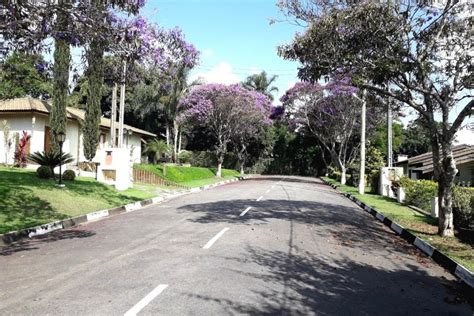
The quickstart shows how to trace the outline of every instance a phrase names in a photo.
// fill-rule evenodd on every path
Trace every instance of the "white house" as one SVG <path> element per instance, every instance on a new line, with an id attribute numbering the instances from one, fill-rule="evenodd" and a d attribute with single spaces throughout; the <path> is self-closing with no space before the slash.
<path id="1" fill-rule="evenodd" d="M 0 130 L 0 163 L 5 163 L 9 164 L 13 163 L 15 146 L 15 134 L 19 132 L 20 138 L 23 130 L 32 136 L 27 148 L 28 153 L 47 150 L 50 145 L 50 138 L 49 115 L 51 108 L 51 104 L 41 100 L 29 97 L 21 98 L 5 100 L 0 100 L 0 128 L 5 120 L 10 130 L 9 136 L 12 146 L 8 146 L 3 131 Z M 74 164 L 86 161 L 83 153 L 82 136 L 82 122 L 84 121 L 85 111 L 75 108 L 67 107 L 67 122 L 66 139 L 63 146 L 63 151 L 69 153 L 74 157 Z M 130 150 L 132 162 L 139 163 L 141 158 L 141 146 L 145 138 L 155 137 L 157 135 L 128 125 L 124 125 L 125 130 L 124 135 L 124 144 Z M 101 118 L 100 127 L 100 143 L 98 149 L 98 154 L 101 149 L 110 147 L 110 120 L 105 118 Z"/>

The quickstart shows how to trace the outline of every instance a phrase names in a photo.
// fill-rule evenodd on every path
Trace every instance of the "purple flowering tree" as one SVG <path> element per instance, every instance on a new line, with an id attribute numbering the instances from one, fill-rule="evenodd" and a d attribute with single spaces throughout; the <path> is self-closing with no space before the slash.
<path id="1" fill-rule="evenodd" d="M 472 1 L 463 0 L 429 1 L 350 1 L 280 0 L 279 4 L 288 17 L 307 23 L 308 27 L 305 32 L 296 35 L 293 42 L 280 48 L 278 53 L 285 58 L 300 61 L 299 77 L 303 80 L 315 81 L 341 71 L 350 72 L 354 82 L 361 88 L 398 101 L 415 111 L 419 116 L 419 121 L 428 133 L 432 149 L 433 177 L 438 183 L 438 198 L 440 213 L 438 224 L 438 235 L 449 237 L 454 236 L 453 215 L 453 189 L 457 171 L 452 149 L 456 133 L 461 129 L 468 117 L 474 115 L 474 93 L 472 23 Z"/>
<path id="2" fill-rule="evenodd" d="M 190 124 L 204 126 L 208 128 L 215 141 L 215 151 L 218 162 L 218 166 L 216 176 L 221 178 L 221 171 L 224 160 L 224 156 L 227 152 L 229 143 L 234 140 L 238 139 L 239 144 L 235 145 L 244 147 L 249 137 L 253 136 L 258 131 L 252 127 L 264 124 L 270 124 L 269 116 L 270 112 L 270 102 L 268 98 L 256 92 L 251 92 L 239 85 L 208 84 L 199 86 L 192 90 L 188 96 L 180 102 L 180 106 L 183 110 L 181 120 Z M 249 128 L 249 132 L 245 131 Z M 246 152 L 244 148 L 242 152 Z"/>
<path id="3" fill-rule="evenodd" d="M 137 64 L 149 70 L 148 73 L 154 74 L 154 82 L 169 83 L 160 90 L 169 91 L 167 101 L 163 103 L 159 100 L 161 95 L 155 94 L 157 99 L 151 103 L 163 106 L 167 121 L 166 128 L 168 145 L 170 137 L 170 126 L 173 125 L 175 154 L 177 150 L 179 127 L 176 120 L 177 114 L 177 105 L 184 86 L 185 74 L 198 63 L 199 53 L 194 46 L 186 41 L 183 33 L 178 27 L 169 30 L 161 28 L 140 16 L 132 18 L 117 18 L 115 22 L 116 27 L 115 38 L 115 43 L 112 47 L 112 52 L 122 60 L 121 83 L 121 112 L 119 116 L 123 117 L 123 110 L 125 98 L 125 83 L 129 69 Z M 119 134 L 119 143 L 122 138 Z"/>
<path id="4" fill-rule="evenodd" d="M 272 121 L 270 117 L 272 113 L 272 106 L 270 97 L 260 92 L 254 91 L 250 91 L 249 94 L 252 101 L 246 104 L 247 107 L 245 115 L 241 117 L 241 124 L 243 127 L 235 131 L 231 138 L 232 145 L 239 165 L 242 176 L 250 155 L 248 151 L 248 146 L 252 143 L 261 143 L 262 139 L 265 135 L 265 127 L 272 125 Z"/>
<path id="5" fill-rule="evenodd" d="M 104 1 L 97 0 L 85 1 L 60 0 L 56 1 L 43 0 L 45 1 L 15 1 L 3 2 L 0 6 L 0 34 L 1 44 L 0 55 L 5 55 L 12 50 L 38 53 L 42 51 L 51 49 L 51 41 L 45 40 L 52 38 L 54 43 L 53 90 L 53 105 L 50 117 L 51 125 L 53 146 L 57 148 L 56 135 L 66 130 L 66 106 L 67 102 L 70 64 L 71 57 L 70 46 L 86 45 L 86 55 L 89 65 L 94 70 L 94 74 L 91 78 L 96 87 L 102 78 L 100 71 L 100 66 L 106 40 L 109 32 L 113 27 L 108 16 L 113 15 L 112 10 L 121 10 L 127 13 L 137 13 L 138 9 L 144 5 L 145 1 L 141 0 Z M 90 99 L 95 105 L 101 89 L 90 89 Z M 95 117 L 98 113 L 90 113 L 88 104 L 88 117 Z"/>
<path id="6" fill-rule="evenodd" d="M 331 81 L 325 86 L 304 82 L 297 83 L 282 96 L 281 101 L 286 111 L 297 125 L 296 128 L 303 128 L 315 136 L 329 154 L 332 162 L 341 173 L 341 183 L 346 184 L 346 173 L 347 167 L 356 157 L 360 145 L 355 139 L 358 135 L 359 120 L 361 108 L 361 100 L 354 95 L 358 92 L 356 87 L 348 85 L 348 78 L 336 81 Z"/>

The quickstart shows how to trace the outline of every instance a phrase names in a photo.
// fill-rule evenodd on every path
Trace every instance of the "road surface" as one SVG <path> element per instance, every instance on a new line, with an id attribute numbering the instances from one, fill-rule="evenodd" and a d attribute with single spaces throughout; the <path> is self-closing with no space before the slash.
<path id="1" fill-rule="evenodd" d="M 440 315 L 472 315 L 474 311 L 460 292 L 465 291 L 452 276 L 398 237 L 350 201 L 316 179 L 296 177 L 260 177 L 176 198 L 164 203 L 59 232 L 4 250 L 0 259 L 0 315 L 7 315 L 191 315 L 232 315 L 236 314 L 291 315 Z"/>

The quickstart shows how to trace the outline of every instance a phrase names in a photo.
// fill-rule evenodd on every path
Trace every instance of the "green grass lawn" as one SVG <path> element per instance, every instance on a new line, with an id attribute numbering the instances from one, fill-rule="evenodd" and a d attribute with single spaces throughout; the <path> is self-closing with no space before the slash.
<path id="1" fill-rule="evenodd" d="M 425 240 L 432 245 L 472 271 L 474 271 L 474 249 L 472 245 L 462 242 L 456 238 L 445 238 L 437 235 L 437 220 L 431 217 L 419 213 L 389 198 L 367 192 L 366 194 L 360 195 L 357 188 L 341 184 L 334 180 L 327 177 L 322 177 L 329 182 L 338 185 L 338 189 L 343 192 L 349 193 L 368 205 L 377 209 L 387 217 L 398 223 L 417 236 Z"/>
<path id="2" fill-rule="evenodd" d="M 90 212 L 114 207 L 149 198 L 156 196 L 151 189 L 145 190 L 137 188 L 119 192 L 112 187 L 98 182 L 93 179 L 77 177 L 74 182 L 66 182 L 66 188 L 58 188 L 54 180 L 39 179 L 34 171 L 22 169 L 0 167 L 0 233 L 4 233 L 34 226 L 57 220 L 80 215 Z"/>
<path id="3" fill-rule="evenodd" d="M 133 167 L 140 169 L 149 171 L 168 181 L 181 185 L 192 187 L 197 187 L 218 182 L 236 177 L 240 175 L 238 171 L 227 169 L 222 169 L 222 178 L 216 178 L 215 175 L 216 169 L 214 168 L 191 167 L 177 166 L 169 165 L 165 166 L 161 164 L 154 165 L 150 164 L 138 164 Z M 167 171 L 163 171 L 165 167 Z"/>

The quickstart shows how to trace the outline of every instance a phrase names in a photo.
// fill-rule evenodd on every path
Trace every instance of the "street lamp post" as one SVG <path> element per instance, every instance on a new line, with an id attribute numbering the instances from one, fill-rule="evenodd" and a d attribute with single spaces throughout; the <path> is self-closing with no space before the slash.
<path id="1" fill-rule="evenodd" d="M 62 155 L 63 157 L 62 147 L 65 140 L 66 135 L 62 132 L 59 132 L 57 135 L 57 140 L 59 144 L 60 152 L 59 172 L 59 181 L 58 186 L 60 187 L 64 187 L 64 185 L 62 182 Z"/>

